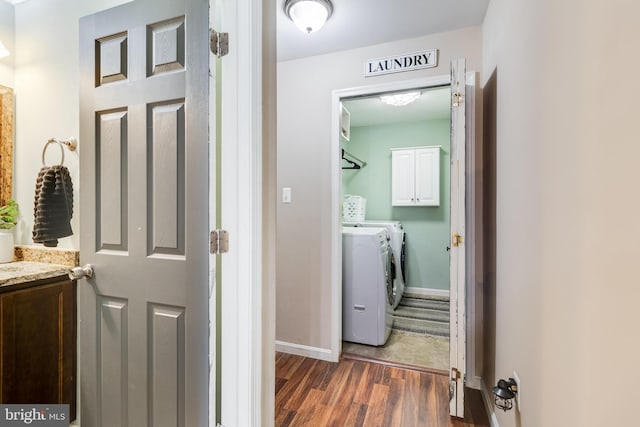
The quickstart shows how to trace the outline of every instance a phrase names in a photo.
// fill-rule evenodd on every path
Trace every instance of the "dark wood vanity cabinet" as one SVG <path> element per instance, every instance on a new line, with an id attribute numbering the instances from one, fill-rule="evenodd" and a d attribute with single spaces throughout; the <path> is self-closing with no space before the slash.
<path id="1" fill-rule="evenodd" d="M 70 405 L 70 417 L 75 419 L 76 382 L 76 282 L 58 278 L 43 280 L 0 290 L 0 402 L 8 404 L 13 403 L 53 404 L 58 403 L 66 403 Z"/>

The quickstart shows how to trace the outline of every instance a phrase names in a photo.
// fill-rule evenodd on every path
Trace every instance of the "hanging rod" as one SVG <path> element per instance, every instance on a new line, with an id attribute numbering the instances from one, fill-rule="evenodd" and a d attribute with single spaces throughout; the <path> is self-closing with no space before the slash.
<path id="1" fill-rule="evenodd" d="M 343 166 L 342 169 L 360 169 L 366 166 L 367 164 L 366 162 L 351 154 L 342 149 L 342 160 L 344 160 L 350 164 L 350 166 Z M 350 158 L 345 157 L 345 156 L 349 156 Z"/>

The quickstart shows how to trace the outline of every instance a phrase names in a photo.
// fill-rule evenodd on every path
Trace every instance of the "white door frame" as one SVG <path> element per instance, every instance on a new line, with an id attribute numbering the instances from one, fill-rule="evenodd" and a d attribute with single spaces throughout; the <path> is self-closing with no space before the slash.
<path id="1" fill-rule="evenodd" d="M 450 84 L 450 75 L 436 76 L 388 83 L 368 85 L 352 88 L 336 90 L 332 91 L 332 135 L 331 142 L 332 146 L 331 185 L 331 205 L 333 214 L 331 220 L 331 319 L 331 360 L 337 362 L 341 354 L 342 338 L 342 242 L 341 231 L 342 227 L 341 218 L 341 184 L 342 176 L 340 154 L 340 101 L 344 98 L 371 95 L 387 92 L 425 88 Z"/>
<path id="2" fill-rule="evenodd" d="M 221 124 L 222 128 L 221 179 L 221 225 L 230 235 L 230 251 L 222 256 L 221 372 L 215 374 L 221 377 L 221 421 L 224 426 L 261 426 L 262 384 L 262 312 L 262 102 L 262 2 L 250 0 L 223 0 L 222 13 L 222 27 L 215 30 L 229 33 L 229 54 L 222 59 L 222 89 Z"/>
<path id="3" fill-rule="evenodd" d="M 332 250 L 331 265 L 331 279 L 332 311 L 330 360 L 338 361 L 341 353 L 342 339 L 342 255 L 341 232 L 342 225 L 340 220 L 341 204 L 340 196 L 341 190 L 341 176 L 339 127 L 340 123 L 340 99 L 392 91 L 407 90 L 425 87 L 446 85 L 450 84 L 450 74 L 396 82 L 370 85 L 332 91 L 332 98 L 332 165 L 331 199 L 333 216 L 331 222 L 332 231 L 331 246 Z M 480 378 L 476 373 L 475 367 L 476 363 L 475 359 L 480 343 L 476 341 L 476 326 L 474 320 L 478 318 L 475 309 L 477 296 L 475 282 L 475 250 L 467 250 L 466 258 L 467 268 L 467 301 L 466 308 L 468 321 L 467 326 L 467 358 L 466 362 L 467 384 L 470 388 L 480 389 Z M 466 75 L 468 105 L 474 106 L 467 113 L 467 172 L 471 171 L 475 166 L 475 158 L 476 118 L 478 107 L 476 93 L 478 74 L 470 70 Z M 467 195 L 466 218 L 467 225 L 466 248 L 475 248 L 476 217 L 475 212 L 475 173 L 467 173 L 466 190 Z"/>

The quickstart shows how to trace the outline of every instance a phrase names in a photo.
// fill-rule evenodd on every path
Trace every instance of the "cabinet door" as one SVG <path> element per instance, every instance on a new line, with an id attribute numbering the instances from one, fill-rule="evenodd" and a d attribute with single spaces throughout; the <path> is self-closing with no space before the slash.
<path id="1" fill-rule="evenodd" d="M 440 202 L 440 184 L 439 180 L 440 172 L 440 164 L 439 147 L 431 147 L 427 148 L 415 149 L 415 196 L 416 200 L 415 204 L 419 206 L 439 206 Z"/>
<path id="2" fill-rule="evenodd" d="M 410 206 L 415 204 L 414 172 L 415 164 L 415 150 L 396 150 L 392 151 L 392 206 Z"/>
<path id="3" fill-rule="evenodd" d="M 69 403 L 72 420 L 75 413 L 76 328 L 75 317 L 75 284 L 71 281 L 62 281 L 3 294 L 1 298 L 2 352 L 0 401 L 5 404 L 50 404 Z"/>

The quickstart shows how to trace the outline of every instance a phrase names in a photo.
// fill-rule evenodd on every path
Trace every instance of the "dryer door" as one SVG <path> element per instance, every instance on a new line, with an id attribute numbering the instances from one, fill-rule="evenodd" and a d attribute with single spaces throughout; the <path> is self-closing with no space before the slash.
<path id="1" fill-rule="evenodd" d="M 406 245 L 406 233 L 402 233 L 402 239 L 400 255 L 401 259 L 400 258 L 401 272 L 402 282 L 406 285 L 407 281 L 406 276 L 406 257 L 405 253 Z"/>
<path id="2" fill-rule="evenodd" d="M 388 299 L 388 303 L 393 306 L 395 301 L 395 294 L 394 281 L 397 265 L 396 265 L 392 250 L 390 246 L 388 246 L 387 249 L 386 265 L 385 274 L 385 283 L 387 294 Z"/>

